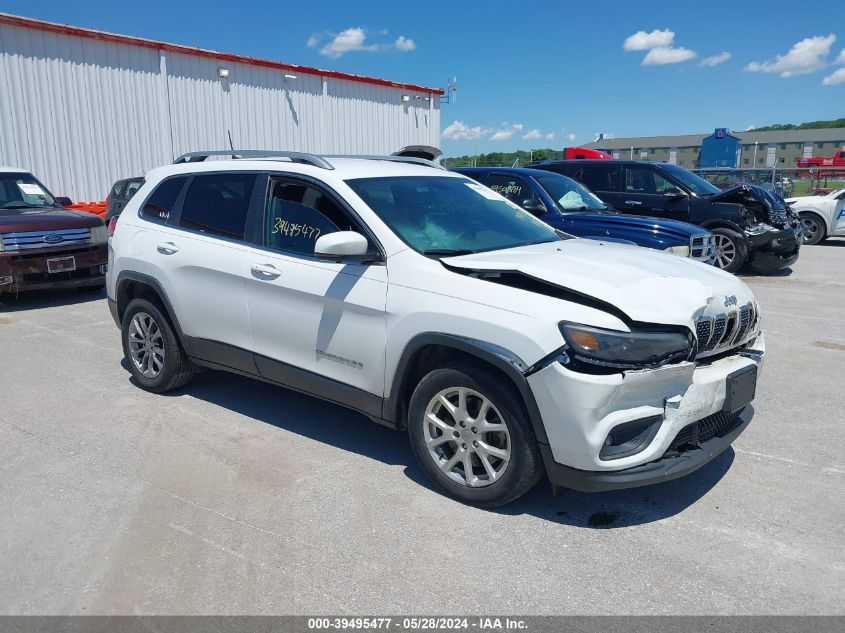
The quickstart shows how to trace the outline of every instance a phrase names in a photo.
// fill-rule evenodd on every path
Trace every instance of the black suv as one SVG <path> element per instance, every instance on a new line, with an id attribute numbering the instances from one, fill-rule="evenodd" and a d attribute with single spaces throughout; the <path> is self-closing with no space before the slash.
<path id="1" fill-rule="evenodd" d="M 756 272 L 769 273 L 786 268 L 798 259 L 802 230 L 797 216 L 789 210 L 781 197 L 760 187 L 745 183 L 724 192 L 695 174 L 675 165 L 628 160 L 570 160 L 540 162 L 530 165 L 536 169 L 542 169 L 566 175 L 587 185 L 606 203 L 623 213 L 682 220 L 708 229 L 715 235 L 717 248 L 716 265 L 730 272 L 736 272 L 747 262 Z"/>
<path id="2" fill-rule="evenodd" d="M 134 195 L 144 182 L 143 176 L 119 180 L 114 184 L 107 198 L 107 208 L 105 218 L 105 223 L 108 224 L 112 217 L 119 216 L 125 206 Z"/>

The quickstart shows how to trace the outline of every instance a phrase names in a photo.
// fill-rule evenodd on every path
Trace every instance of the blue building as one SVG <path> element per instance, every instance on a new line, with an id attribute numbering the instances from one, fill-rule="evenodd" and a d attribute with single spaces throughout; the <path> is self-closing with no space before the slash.
<path id="1" fill-rule="evenodd" d="M 699 164 L 700 168 L 727 167 L 733 168 L 738 167 L 738 158 L 741 146 L 741 139 L 732 135 L 727 128 L 716 128 L 714 133 L 704 138 L 701 145 Z"/>

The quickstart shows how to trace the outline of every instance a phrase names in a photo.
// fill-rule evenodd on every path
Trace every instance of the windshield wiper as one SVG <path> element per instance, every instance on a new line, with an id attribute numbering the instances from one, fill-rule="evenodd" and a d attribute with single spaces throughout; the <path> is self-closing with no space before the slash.
<path id="1" fill-rule="evenodd" d="M 432 249 L 424 250 L 423 254 L 427 256 L 457 256 L 461 255 L 474 254 L 476 251 L 469 249 L 454 249 L 440 248 L 438 249 Z"/>

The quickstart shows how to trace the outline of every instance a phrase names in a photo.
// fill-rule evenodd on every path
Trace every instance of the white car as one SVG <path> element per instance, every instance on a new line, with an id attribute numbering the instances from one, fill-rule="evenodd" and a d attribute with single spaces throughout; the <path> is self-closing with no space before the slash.
<path id="1" fill-rule="evenodd" d="M 803 244 L 812 245 L 816 244 L 831 236 L 845 236 L 845 187 L 822 196 L 810 196 L 787 198 L 786 201 L 794 212 L 798 214 L 803 226 Z"/>
<path id="2" fill-rule="evenodd" d="M 557 232 L 485 186 L 420 159 L 393 157 L 331 157 L 292 153 L 203 161 L 208 152 L 189 155 L 186 163 L 154 169 L 111 228 L 108 303 L 121 332 L 125 356 L 138 386 L 159 393 L 186 385 L 197 366 L 256 377 L 344 405 L 396 429 L 407 430 L 416 457 L 427 475 L 450 496 L 480 506 L 502 505 L 522 495 L 546 472 L 554 485 L 589 491 L 624 488 L 660 482 L 690 473 L 720 454 L 748 426 L 764 344 L 757 305 L 748 286 L 732 275 L 705 264 L 648 249 L 572 238 Z"/>

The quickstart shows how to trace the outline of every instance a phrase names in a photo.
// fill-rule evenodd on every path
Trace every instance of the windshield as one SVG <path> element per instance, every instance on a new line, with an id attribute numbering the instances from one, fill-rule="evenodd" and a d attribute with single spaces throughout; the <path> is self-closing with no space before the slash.
<path id="1" fill-rule="evenodd" d="M 0 209 L 26 208 L 37 207 L 49 207 L 56 206 L 56 202 L 52 195 L 31 175 L 27 173 L 0 173 Z"/>
<path id="2" fill-rule="evenodd" d="M 700 196 L 708 196 L 722 193 L 720 189 L 701 177 L 678 166 L 667 164 L 662 164 L 661 168 L 677 180 L 692 192 Z"/>
<path id="3" fill-rule="evenodd" d="M 569 212 L 600 211 L 608 209 L 607 205 L 585 187 L 579 183 L 565 176 L 552 173 L 546 175 L 534 176 L 536 180 L 554 201 L 558 208 L 564 213 Z"/>
<path id="4" fill-rule="evenodd" d="M 471 180 L 453 177 L 415 177 L 355 178 L 346 182 L 399 237 L 417 251 L 429 255 L 444 255 L 502 249 L 544 242 L 558 241 L 562 238 L 550 227 L 493 191 Z"/>

